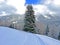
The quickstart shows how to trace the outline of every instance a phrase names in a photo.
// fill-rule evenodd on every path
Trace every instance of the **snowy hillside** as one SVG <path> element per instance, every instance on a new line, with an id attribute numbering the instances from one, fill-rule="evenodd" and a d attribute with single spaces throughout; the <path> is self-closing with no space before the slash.
<path id="1" fill-rule="evenodd" d="M 35 17 L 37 17 L 37 21 L 47 24 L 51 24 L 58 23 L 60 24 L 60 16 L 55 16 L 54 14 L 54 16 L 47 14 L 49 15 L 37 14 L 39 15 Z"/>
<path id="2" fill-rule="evenodd" d="M 6 27 L 0 27 L 0 45 L 60 45 L 60 41 L 54 39 L 46 36 L 40 35 L 29 33 L 22 31 L 20 31 Z"/>
<path id="3" fill-rule="evenodd" d="M 19 14 L 10 14 L 12 15 L 0 16 L 0 21 L 6 21 L 10 22 L 15 21 L 20 21 L 24 19 L 24 16 Z"/>

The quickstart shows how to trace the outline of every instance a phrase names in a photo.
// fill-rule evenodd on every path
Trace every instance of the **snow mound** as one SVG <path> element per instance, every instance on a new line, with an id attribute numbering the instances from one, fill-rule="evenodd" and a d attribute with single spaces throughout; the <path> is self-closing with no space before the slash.
<path id="1" fill-rule="evenodd" d="M 0 45 L 60 45 L 60 41 L 56 40 L 46 36 L 40 35 L 29 33 L 23 31 L 19 31 L 15 29 L 13 29 L 6 27 L 0 27 Z"/>

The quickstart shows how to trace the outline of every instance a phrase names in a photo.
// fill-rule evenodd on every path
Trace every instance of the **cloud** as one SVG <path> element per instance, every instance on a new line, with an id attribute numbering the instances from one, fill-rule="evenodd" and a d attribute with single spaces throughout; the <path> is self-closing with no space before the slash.
<path id="1" fill-rule="evenodd" d="M 25 8 L 24 3 L 25 5 L 25 0 L 0 0 L 0 5 L 2 8 L 2 9 L 0 8 L 1 11 L 4 10 L 5 10 L 6 14 L 7 13 L 11 12 L 11 14 L 14 9 L 15 11 L 14 7 L 15 8 L 17 9 L 15 13 L 22 14 L 26 13 L 25 12 Z M 2 7 L 2 3 L 7 4 Z M 5 8 L 4 9 L 4 7 L 5 7 Z M 11 10 L 10 11 L 10 9 L 11 9 Z M 1 15 L 1 12 L 0 13 Z"/>
<path id="2" fill-rule="evenodd" d="M 47 4 L 51 2 L 47 0 L 43 0 L 41 1 L 42 3 L 37 5 L 33 5 L 35 12 L 36 16 L 37 14 L 37 13 L 45 15 L 44 14 L 51 12 L 48 8 Z M 46 2 L 47 2 L 47 3 L 46 4 Z"/>
<path id="3" fill-rule="evenodd" d="M 38 0 L 38 4 L 37 5 L 35 4 L 33 6 L 35 11 L 35 14 L 40 13 L 40 14 L 51 14 L 51 15 L 55 15 L 56 14 L 57 15 L 58 14 L 59 15 L 60 14 L 60 0 Z M 26 8 L 25 8 L 24 4 L 27 4 L 27 0 L 8 0 L 6 1 L 6 0 L 5 1 L 7 5 L 3 7 L 7 7 L 8 8 L 6 11 L 6 12 L 9 12 L 8 9 L 10 10 L 12 8 L 12 10 L 15 10 L 15 9 L 13 9 L 14 6 L 17 9 L 16 13 L 23 14 L 25 13 Z M 4 2 L 4 0 L 0 0 L 0 2 Z M 35 2 L 31 0 L 32 2 L 30 2 L 31 4 L 33 2 L 35 3 L 37 0 Z M 6 8 L 4 9 L 4 8 L 3 9 L 0 9 L 0 10 L 5 10 Z M 10 5 L 12 5 L 10 6 Z M 13 6 L 11 7 L 11 6 Z M 29 0 L 30 1 L 30 0 Z M 9 7 L 8 7 L 9 6 Z M 10 8 L 9 8 L 10 7 Z"/>
<path id="4" fill-rule="evenodd" d="M 7 0 L 7 4 L 10 5 L 14 6 L 17 10 L 17 13 L 22 14 L 26 13 L 25 12 L 25 8 L 24 3 L 25 5 L 25 0 Z"/>
<path id="5" fill-rule="evenodd" d="M 47 5 L 51 4 L 52 0 L 44 0 L 46 1 L 42 4 Z"/>
<path id="6" fill-rule="evenodd" d="M 60 14 L 60 1 L 58 0 L 55 0 L 51 1 L 51 3 L 47 5 L 48 9 L 52 12 L 56 12 L 55 13 L 58 17 Z"/>
<path id="7" fill-rule="evenodd" d="M 48 6 L 42 5 L 33 5 L 35 13 L 35 14 L 40 13 L 42 14 L 46 13 L 47 7 Z"/>
<path id="8" fill-rule="evenodd" d="M 0 3 L 0 16 L 8 14 L 11 14 L 16 12 L 16 8 L 12 7 L 14 6 L 8 5 L 5 3 Z"/>
<path id="9" fill-rule="evenodd" d="M 0 0 L 0 4 L 1 3 L 5 0 Z"/>
<path id="10" fill-rule="evenodd" d="M 24 5 L 25 4 L 27 4 L 27 2 L 29 3 L 33 3 L 33 4 L 37 3 L 40 4 L 44 2 L 44 0 L 29 0 L 30 1 L 28 2 L 28 0 L 11 0 L 7 0 L 7 4 L 10 5 L 14 6 L 17 10 L 17 12 L 15 13 L 24 14 L 26 9 Z M 31 1 L 33 2 L 30 2 Z"/>
<path id="11" fill-rule="evenodd" d="M 35 9 L 34 9 L 37 15 L 38 12 L 39 13 L 44 15 L 49 14 L 53 16 L 54 15 L 58 15 L 59 17 L 60 13 L 60 0 L 44 0 L 46 1 L 42 4 L 37 5 L 33 5 L 35 6 Z"/>
<path id="12" fill-rule="evenodd" d="M 57 7 L 57 5 L 60 6 L 60 0 L 53 0 L 53 5 L 54 3 Z"/>

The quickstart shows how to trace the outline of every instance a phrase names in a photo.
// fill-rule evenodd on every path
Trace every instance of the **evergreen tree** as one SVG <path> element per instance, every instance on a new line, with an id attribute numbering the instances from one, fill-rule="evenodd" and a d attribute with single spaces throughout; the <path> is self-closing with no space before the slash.
<path id="1" fill-rule="evenodd" d="M 14 24 L 12 24 L 8 27 L 13 28 L 14 28 Z"/>
<path id="2" fill-rule="evenodd" d="M 47 24 L 46 30 L 46 34 L 47 36 L 49 32 L 49 28 Z"/>
<path id="3" fill-rule="evenodd" d="M 27 8 L 27 12 L 26 10 L 25 16 L 24 23 L 25 21 L 24 29 L 22 30 L 29 32 L 35 33 L 35 27 L 34 29 L 35 23 L 35 18 L 33 9 L 32 5 L 28 5 Z"/>

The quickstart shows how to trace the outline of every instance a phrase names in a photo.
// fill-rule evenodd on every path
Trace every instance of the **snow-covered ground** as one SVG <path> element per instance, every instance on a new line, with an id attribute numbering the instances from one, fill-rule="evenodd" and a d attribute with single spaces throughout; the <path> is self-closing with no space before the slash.
<path id="1" fill-rule="evenodd" d="M 34 34 L 25 32 L 24 31 L 20 31 L 15 29 L 13 29 L 6 27 L 0 27 L 0 45 L 60 45 L 60 41 L 57 40 L 43 35 Z"/>

